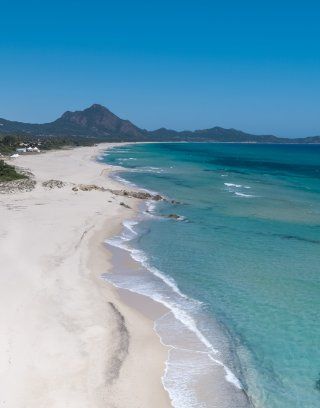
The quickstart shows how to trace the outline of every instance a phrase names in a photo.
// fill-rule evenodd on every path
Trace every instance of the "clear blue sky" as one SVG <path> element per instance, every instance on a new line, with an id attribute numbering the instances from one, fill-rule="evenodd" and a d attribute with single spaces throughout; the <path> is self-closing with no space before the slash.
<path id="1" fill-rule="evenodd" d="M 82 109 L 93 103 L 101 103 L 123 118 L 128 118 L 140 127 L 154 129 L 163 126 L 176 129 L 195 129 L 215 126 L 232 127 L 259 134 L 275 134 L 285 136 L 320 135 L 320 3 L 315 1 L 205 1 L 171 0 L 151 1 L 100 0 L 12 1 L 1 0 L 0 49 L 0 117 L 31 122 L 44 122 L 54 120 L 66 110 Z"/>

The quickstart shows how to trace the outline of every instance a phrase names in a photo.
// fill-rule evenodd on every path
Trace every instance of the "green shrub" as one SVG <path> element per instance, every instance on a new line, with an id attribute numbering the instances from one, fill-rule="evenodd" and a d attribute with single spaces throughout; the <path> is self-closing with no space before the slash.
<path id="1" fill-rule="evenodd" d="M 0 160 L 0 181 L 10 181 L 14 180 L 27 178 L 28 177 L 24 175 L 17 172 L 15 168 L 13 166 L 9 165 L 2 160 Z"/>

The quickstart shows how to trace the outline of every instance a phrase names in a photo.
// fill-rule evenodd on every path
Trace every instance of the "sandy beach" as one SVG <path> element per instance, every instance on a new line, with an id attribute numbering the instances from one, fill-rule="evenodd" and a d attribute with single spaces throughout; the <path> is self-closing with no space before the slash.
<path id="1" fill-rule="evenodd" d="M 106 188 L 118 189 L 124 187 L 108 177 L 111 168 L 93 159 L 108 146 L 100 146 L 48 152 L 43 154 L 21 156 L 12 163 L 28 170 L 34 175 L 36 185 L 34 190 L 0 194 L 0 260 L 1 264 L 0 283 L 0 381 L 1 407 L 10 408 L 102 408 L 168 407 L 172 405 L 161 381 L 168 352 L 154 331 L 152 318 L 123 300 L 125 296 L 101 278 L 101 274 L 110 272 L 113 267 L 111 256 L 102 242 L 120 230 L 123 219 L 134 216 L 138 200 L 115 195 L 108 191 L 83 191 L 77 188 L 78 184 L 96 185 Z M 63 181 L 61 186 L 46 187 L 42 183 L 52 179 Z M 128 204 L 131 208 L 124 207 L 120 202 Z"/>

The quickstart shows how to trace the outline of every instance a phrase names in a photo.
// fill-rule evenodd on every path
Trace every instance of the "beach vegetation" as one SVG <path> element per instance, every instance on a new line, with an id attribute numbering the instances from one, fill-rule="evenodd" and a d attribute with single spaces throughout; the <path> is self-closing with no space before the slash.
<path id="1" fill-rule="evenodd" d="M 0 182 L 6 182 L 21 179 L 25 179 L 28 177 L 27 176 L 18 172 L 17 171 L 14 166 L 12 166 L 6 163 L 2 160 L 0 160 Z"/>

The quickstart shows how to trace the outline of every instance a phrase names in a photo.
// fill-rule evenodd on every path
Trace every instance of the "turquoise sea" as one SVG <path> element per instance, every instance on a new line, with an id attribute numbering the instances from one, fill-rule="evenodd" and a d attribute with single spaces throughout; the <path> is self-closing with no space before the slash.
<path id="1" fill-rule="evenodd" d="M 159 193 L 179 203 L 164 202 L 148 204 L 140 218 L 128 222 L 122 236 L 112 243 L 127 249 L 150 274 L 115 277 L 114 284 L 149 296 L 166 304 L 172 312 L 160 319 L 155 326 L 163 341 L 173 347 L 164 381 L 176 407 L 236 407 L 249 406 L 275 408 L 311 408 L 320 407 L 320 145 L 281 145 L 182 143 L 161 143 L 120 146 L 108 151 L 99 159 L 124 168 L 117 176 L 142 188 Z M 217 380 L 225 402 L 215 400 Z M 178 220 L 164 217 L 173 213 L 182 217 Z"/>

